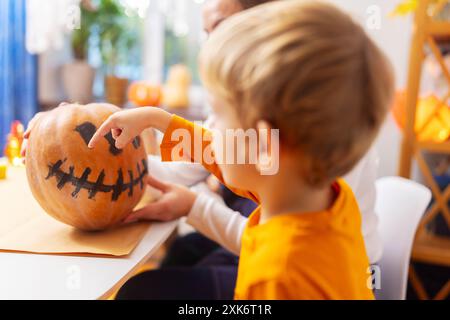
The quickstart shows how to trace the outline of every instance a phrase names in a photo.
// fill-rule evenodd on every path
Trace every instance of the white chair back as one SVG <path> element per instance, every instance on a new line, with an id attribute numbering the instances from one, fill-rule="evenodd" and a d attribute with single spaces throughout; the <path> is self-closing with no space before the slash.
<path id="1" fill-rule="evenodd" d="M 431 193 L 429 189 L 424 186 L 413 181 L 398 177 L 384 177 L 376 181 L 377 199 L 375 208 L 379 218 L 379 228 L 383 244 L 383 255 L 379 264 L 381 272 L 380 276 L 381 284 L 380 290 L 376 290 L 377 299 L 388 300 L 402 300 L 406 298 L 407 283 L 409 266 L 412 247 L 417 227 L 431 199 Z"/>

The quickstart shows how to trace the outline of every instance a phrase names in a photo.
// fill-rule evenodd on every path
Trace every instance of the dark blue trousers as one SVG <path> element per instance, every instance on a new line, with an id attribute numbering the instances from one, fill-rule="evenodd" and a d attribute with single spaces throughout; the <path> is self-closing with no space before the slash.
<path id="1" fill-rule="evenodd" d="M 218 244 L 198 233 L 193 233 L 176 239 L 169 250 L 159 269 L 142 273 L 130 279 L 118 292 L 116 299 L 176 299 L 185 300 L 208 299 L 233 299 L 237 275 L 238 257 L 222 248 Z M 256 204 L 250 200 L 236 196 L 229 190 L 223 187 L 222 192 L 225 202 L 229 207 L 247 217 L 256 208 Z"/>

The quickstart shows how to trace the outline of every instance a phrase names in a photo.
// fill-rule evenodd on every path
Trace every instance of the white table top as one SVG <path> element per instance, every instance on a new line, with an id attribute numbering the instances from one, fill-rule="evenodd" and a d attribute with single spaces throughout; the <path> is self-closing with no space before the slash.
<path id="1" fill-rule="evenodd" d="M 177 221 L 162 223 L 153 223 L 141 241 L 132 253 L 126 257 L 114 258 L 32 254 L 0 252 L 0 299 L 98 299 L 107 298 L 134 274 L 134 273 L 159 247 L 168 237 L 175 228 Z"/>

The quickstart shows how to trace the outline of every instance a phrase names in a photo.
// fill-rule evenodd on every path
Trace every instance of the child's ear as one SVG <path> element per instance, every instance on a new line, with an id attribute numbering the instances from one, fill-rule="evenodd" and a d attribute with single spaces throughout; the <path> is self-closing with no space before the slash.
<path id="1" fill-rule="evenodd" d="M 256 165 L 257 170 L 263 175 L 272 175 L 278 173 L 279 163 L 279 130 L 272 127 L 268 122 L 263 120 L 259 120 L 256 125 L 258 133 L 258 143 L 259 141 L 258 155 Z"/>

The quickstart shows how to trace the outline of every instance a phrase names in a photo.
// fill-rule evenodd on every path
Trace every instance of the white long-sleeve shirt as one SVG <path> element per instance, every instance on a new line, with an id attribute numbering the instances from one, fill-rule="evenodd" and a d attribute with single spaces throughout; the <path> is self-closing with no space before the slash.
<path id="1" fill-rule="evenodd" d="M 187 222 L 204 235 L 217 242 L 230 251 L 239 256 L 241 242 L 241 237 L 247 221 L 240 213 L 232 210 L 216 198 L 200 192 L 187 217 Z M 375 149 L 371 149 L 352 171 L 343 178 L 351 187 L 359 205 L 362 216 L 362 232 L 365 242 L 367 254 L 371 263 L 375 263 L 380 260 L 382 253 L 382 245 L 378 230 L 378 218 L 374 209 L 376 196 L 375 183 L 378 165 L 378 157 Z M 209 173 L 201 164 L 182 162 L 161 162 L 160 158 L 155 156 L 149 156 L 149 172 L 155 177 L 163 181 L 191 186 L 205 180 Z"/>

